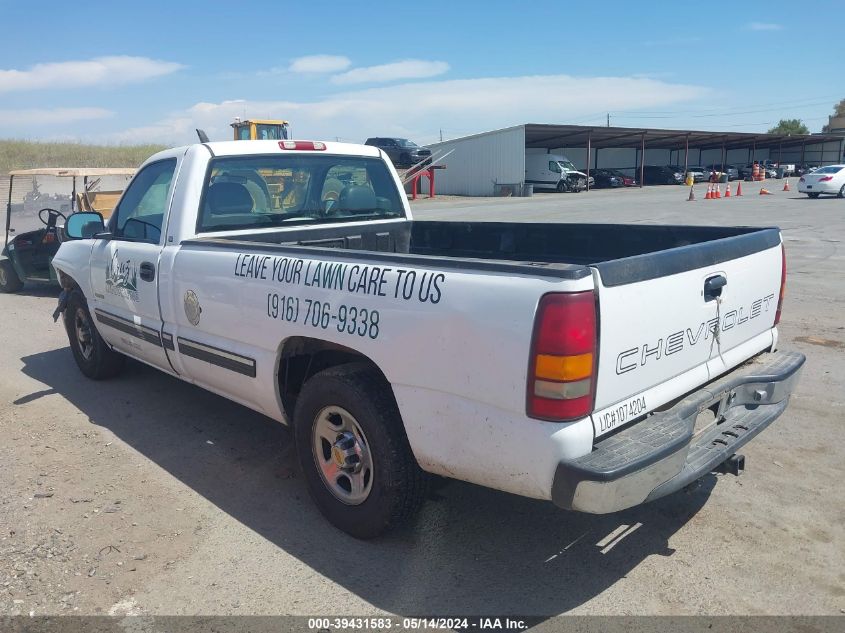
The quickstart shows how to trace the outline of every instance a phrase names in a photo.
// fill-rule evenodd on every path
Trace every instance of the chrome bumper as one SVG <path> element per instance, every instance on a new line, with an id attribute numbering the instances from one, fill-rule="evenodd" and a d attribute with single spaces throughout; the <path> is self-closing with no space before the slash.
<path id="1" fill-rule="evenodd" d="M 641 421 L 597 442 L 591 453 L 575 460 L 561 462 L 556 469 L 551 496 L 554 503 L 563 508 L 589 513 L 602 514 L 624 509 L 665 496 L 682 488 L 718 467 L 784 412 L 805 360 L 803 353 L 777 352 L 762 354 L 689 395 L 669 410 L 653 414 Z M 694 433 L 698 413 L 712 407 L 717 422 L 698 434 Z"/>

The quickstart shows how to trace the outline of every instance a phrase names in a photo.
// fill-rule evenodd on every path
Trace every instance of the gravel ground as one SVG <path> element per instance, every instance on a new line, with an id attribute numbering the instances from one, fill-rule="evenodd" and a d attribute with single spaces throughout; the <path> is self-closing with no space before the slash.
<path id="1" fill-rule="evenodd" d="M 51 321 L 56 291 L 32 286 L 20 294 L 0 296 L 3 333 L 0 354 L 0 615 L 23 614 L 526 614 L 839 614 L 845 612 L 845 492 L 842 486 L 845 436 L 845 264 L 845 200 L 809 200 L 792 193 L 760 198 L 750 186 L 742 199 L 686 203 L 686 188 L 658 187 L 632 191 L 607 191 L 506 200 L 450 199 L 421 200 L 414 207 L 419 218 L 780 225 L 783 229 L 789 256 L 788 296 L 781 328 L 781 347 L 802 350 L 809 358 L 802 380 L 785 416 L 746 447 L 747 471 L 742 477 L 708 475 L 694 488 L 642 507 L 607 517 L 565 513 L 548 504 L 454 482 L 434 493 L 414 525 L 374 542 L 360 543 L 331 528 L 315 510 L 295 469 L 290 436 L 281 424 L 134 362 L 120 378 L 99 384 L 84 379 L 75 368 L 62 326 Z"/>

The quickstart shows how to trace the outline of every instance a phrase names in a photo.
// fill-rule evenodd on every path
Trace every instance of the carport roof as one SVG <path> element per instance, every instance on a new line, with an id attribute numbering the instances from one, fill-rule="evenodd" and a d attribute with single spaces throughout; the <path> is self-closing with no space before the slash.
<path id="1" fill-rule="evenodd" d="M 759 148 L 771 148 L 797 146 L 832 141 L 841 142 L 843 135 L 825 134 L 789 135 L 737 132 L 721 132 L 643 128 L 539 124 L 524 124 L 526 148 L 586 147 L 589 138 L 592 149 L 611 148 L 639 148 L 644 134 L 646 147 L 652 149 L 676 149 L 685 147 L 687 138 L 691 149 L 742 148 L 755 146 Z"/>

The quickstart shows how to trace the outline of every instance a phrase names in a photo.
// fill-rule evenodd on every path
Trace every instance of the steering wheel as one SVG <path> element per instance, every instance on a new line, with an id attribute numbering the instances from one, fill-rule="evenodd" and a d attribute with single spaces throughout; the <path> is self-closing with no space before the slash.
<path id="1" fill-rule="evenodd" d="M 66 216 L 61 212 L 51 208 L 44 208 L 38 211 L 38 219 L 49 228 L 54 228 L 56 225 L 56 220 L 60 217 L 67 222 Z M 46 219 L 43 217 L 46 211 L 47 217 Z"/>

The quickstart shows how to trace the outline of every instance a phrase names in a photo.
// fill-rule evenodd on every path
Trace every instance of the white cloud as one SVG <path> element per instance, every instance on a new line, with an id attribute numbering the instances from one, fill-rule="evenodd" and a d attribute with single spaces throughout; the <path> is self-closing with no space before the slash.
<path id="1" fill-rule="evenodd" d="M 751 22 L 748 26 L 749 29 L 755 31 L 778 31 L 783 29 L 783 26 L 781 24 L 773 23 L 755 22 Z"/>
<path id="2" fill-rule="evenodd" d="M 185 67 L 181 64 L 142 57 L 124 56 L 109 56 L 85 60 L 37 64 L 26 70 L 0 69 L 0 92 L 4 92 L 81 87 L 133 83 L 169 74 Z"/>
<path id="3" fill-rule="evenodd" d="M 326 55 L 314 55 L 310 56 L 305 56 L 294 59 L 288 67 L 289 71 L 297 73 L 327 73 L 343 71 L 351 65 L 351 61 L 346 56 Z"/>
<path id="4" fill-rule="evenodd" d="M 705 96 L 710 90 L 700 86 L 669 82 L 652 78 L 616 77 L 574 77 L 567 74 L 419 82 L 345 92 L 311 102 L 230 100 L 217 103 L 199 103 L 155 125 L 131 129 L 110 138 L 118 140 L 157 141 L 168 143 L 197 141 L 192 128 L 198 127 L 206 130 L 212 139 L 223 140 L 231 138 L 229 124 L 235 116 L 290 119 L 292 132 L 297 138 L 364 140 L 367 136 L 393 135 L 410 137 L 419 142 L 435 141 L 439 127 L 470 133 L 526 122 L 565 122 L 595 111 L 631 110 L 669 105 Z"/>
<path id="5" fill-rule="evenodd" d="M 341 74 L 332 77 L 332 83 L 339 84 L 372 83 L 393 81 L 401 79 L 412 79 L 433 77 L 447 72 L 450 67 L 446 62 L 437 61 L 415 60 L 411 59 L 385 64 L 367 67 L 356 68 Z"/>
<path id="6" fill-rule="evenodd" d="M 42 127 L 46 126 L 61 125 L 82 121 L 104 119 L 115 115 L 111 110 L 95 107 L 79 107 L 75 108 L 0 110 L 0 129 L 8 129 L 11 133 L 17 128 L 25 126 Z"/>

